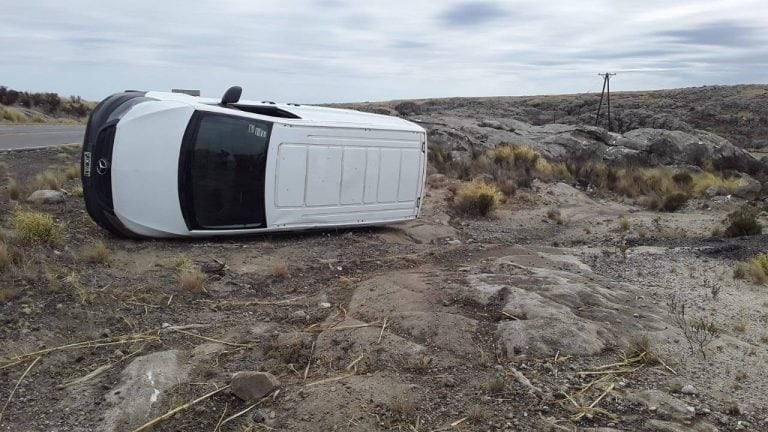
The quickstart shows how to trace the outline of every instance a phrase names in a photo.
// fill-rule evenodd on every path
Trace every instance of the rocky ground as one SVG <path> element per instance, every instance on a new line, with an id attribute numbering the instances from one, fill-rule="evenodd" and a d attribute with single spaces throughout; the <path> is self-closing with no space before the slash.
<path id="1" fill-rule="evenodd" d="M 677 213 L 657 213 L 564 183 L 534 182 L 532 189 L 522 189 L 489 218 L 464 218 L 449 209 L 451 181 L 433 177 L 421 220 L 380 228 L 204 240 L 140 241 L 111 238 L 90 221 L 77 194 L 76 178 L 60 185 L 67 193 L 61 202 L 49 204 L 16 203 L 3 194 L 0 203 L 0 226 L 21 259 L 0 273 L 0 408 L 0 431 L 132 431 L 174 409 L 185 408 L 152 426 L 166 431 L 327 430 L 690 431 L 768 430 L 768 379 L 764 373 L 768 356 L 768 300 L 765 287 L 732 277 L 735 264 L 767 249 L 764 236 L 727 239 L 711 237 L 727 213 L 741 204 L 740 198 L 694 199 Z M 4 170 L 30 191 L 35 175 L 47 169 L 62 170 L 77 162 L 79 148 L 1 154 Z M 40 246 L 16 242 L 8 218 L 21 206 L 49 212 L 65 230 L 60 241 Z M 711 343 L 691 347 L 668 303 L 686 304 L 687 318 L 712 320 L 721 331 Z M 203 289 L 184 289 L 179 280 L 181 256 L 206 272 Z M 100 241 L 107 252 L 92 253 Z"/>

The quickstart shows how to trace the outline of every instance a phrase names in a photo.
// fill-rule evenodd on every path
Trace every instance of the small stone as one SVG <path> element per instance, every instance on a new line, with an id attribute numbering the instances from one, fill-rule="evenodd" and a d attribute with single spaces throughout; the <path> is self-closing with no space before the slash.
<path id="1" fill-rule="evenodd" d="M 241 399 L 246 401 L 258 399 L 270 393 L 280 386 L 280 382 L 272 374 L 264 372 L 238 372 L 233 375 L 231 383 L 231 390 L 234 395 Z"/>
<path id="2" fill-rule="evenodd" d="M 327 302 L 321 302 L 318 304 L 319 308 L 323 309 L 327 309 L 331 307 L 331 303 Z"/>
<path id="3" fill-rule="evenodd" d="M 251 420 L 255 423 L 264 423 L 266 419 L 266 418 L 263 413 L 259 410 L 254 410 L 251 415 Z"/>
<path id="4" fill-rule="evenodd" d="M 462 244 L 461 240 L 451 240 L 447 242 L 449 243 L 447 244 L 452 245 L 460 245 Z"/>
<path id="5" fill-rule="evenodd" d="M 308 317 L 308 316 L 305 311 L 301 310 L 299 310 L 291 314 L 295 317 L 301 319 L 307 319 Z"/>
<path id="6" fill-rule="evenodd" d="M 171 327 L 171 324 L 166 322 L 167 323 L 164 323 L 162 324 L 162 328 L 165 328 L 163 329 Z"/>
<path id="7" fill-rule="evenodd" d="M 47 204 L 54 204 L 61 203 L 65 201 L 65 196 L 63 192 L 55 190 L 37 190 L 30 195 L 27 199 L 28 202 Z"/>
<path id="8" fill-rule="evenodd" d="M 694 386 L 689 384 L 689 385 L 684 386 L 681 390 L 682 395 L 683 394 L 690 395 L 694 395 L 698 394 L 698 390 Z"/>
<path id="9" fill-rule="evenodd" d="M 694 407 L 690 406 L 686 406 L 686 410 L 691 416 L 695 416 L 696 411 Z"/>

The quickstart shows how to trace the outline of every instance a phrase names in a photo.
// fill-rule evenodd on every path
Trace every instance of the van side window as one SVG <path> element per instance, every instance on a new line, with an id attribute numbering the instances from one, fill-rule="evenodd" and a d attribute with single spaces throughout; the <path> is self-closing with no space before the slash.
<path id="1" fill-rule="evenodd" d="M 206 113 L 194 116 L 190 127 L 196 128 L 185 139 L 182 149 L 182 181 L 180 187 L 182 206 L 188 224 L 194 229 L 236 229 L 265 227 L 264 191 L 267 150 L 272 123 L 240 117 Z"/>

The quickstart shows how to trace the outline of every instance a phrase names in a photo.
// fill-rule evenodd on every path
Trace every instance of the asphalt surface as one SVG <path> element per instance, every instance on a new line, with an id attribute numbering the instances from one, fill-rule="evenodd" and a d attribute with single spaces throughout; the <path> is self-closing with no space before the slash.
<path id="1" fill-rule="evenodd" d="M 85 125 L 0 125 L 0 150 L 31 148 L 73 143 L 82 143 L 85 130 Z"/>

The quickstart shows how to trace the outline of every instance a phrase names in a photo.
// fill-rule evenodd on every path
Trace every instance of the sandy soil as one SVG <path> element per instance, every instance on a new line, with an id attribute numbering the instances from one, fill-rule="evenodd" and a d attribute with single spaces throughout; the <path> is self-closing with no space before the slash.
<path id="1" fill-rule="evenodd" d="M 89 220 L 81 199 L 71 194 L 63 204 L 39 206 L 65 227 L 65 240 L 53 245 L 20 245 L 25 262 L 0 273 L 0 287 L 16 293 L 0 300 L 0 408 L 26 373 L 0 418 L 0 431 L 131 431 L 157 416 L 225 385 L 236 371 L 268 371 L 280 379 L 281 387 L 249 411 L 222 425 L 219 430 L 509 430 L 640 430 L 657 431 L 768 430 L 768 380 L 764 373 L 768 351 L 768 300 L 765 287 L 731 277 L 735 263 L 767 249 L 764 235 L 739 239 L 711 239 L 711 232 L 739 202 L 692 201 L 678 213 L 654 213 L 610 197 L 588 194 L 569 185 L 538 183 L 520 192 L 488 219 L 467 219 L 452 213 L 447 203 L 452 194 L 444 187 L 430 189 L 421 220 L 382 228 L 205 240 L 139 241 L 110 237 Z M 154 430 L 213 431 L 221 421 L 253 405 L 223 391 L 156 425 Z M 77 148 L 0 154 L 8 175 L 29 186 L 37 173 L 77 162 Z M 672 295 L 687 305 L 687 317 L 713 319 L 722 333 L 701 352 L 692 350 L 667 307 Z M 182 289 L 175 264 L 182 254 L 209 272 L 202 293 Z M 97 241 L 105 242 L 110 254 L 105 263 L 87 262 L 81 249 Z M 9 216 L 20 204 L 0 197 L 0 225 L 11 243 Z M 561 224 L 547 216 L 551 208 L 560 210 Z M 641 352 L 632 351 L 644 337 L 650 341 Z M 70 180 L 62 188 L 73 192 L 78 181 Z M 630 228 L 621 230 L 618 218 L 626 217 Z M 98 342 L 62 348 L 85 340 Z"/>

